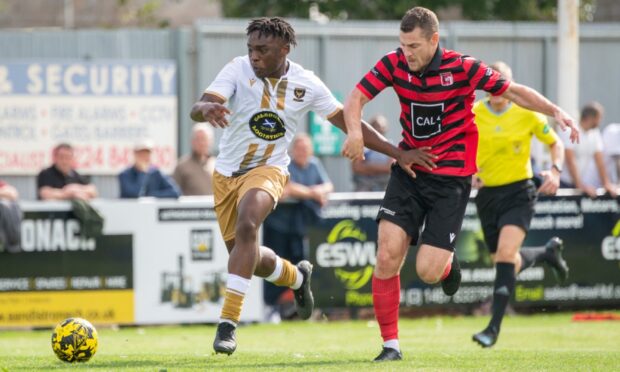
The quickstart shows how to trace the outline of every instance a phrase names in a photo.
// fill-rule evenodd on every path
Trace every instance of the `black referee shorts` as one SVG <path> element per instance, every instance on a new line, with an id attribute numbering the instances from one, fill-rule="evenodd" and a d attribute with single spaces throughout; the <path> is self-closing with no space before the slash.
<path id="1" fill-rule="evenodd" d="M 532 180 L 528 179 L 501 186 L 484 187 L 479 190 L 475 200 L 478 213 L 484 235 L 485 241 L 490 252 L 494 254 L 497 250 L 498 241 L 501 228 L 507 225 L 515 225 L 521 227 L 527 234 L 534 211 L 534 207 L 537 197 L 537 190 Z"/>
<path id="2" fill-rule="evenodd" d="M 390 179 L 377 217 L 377 221 L 384 219 L 394 223 L 399 226 L 412 238 L 411 242 L 412 246 L 418 243 L 420 228 L 424 225 L 420 243 L 454 251 L 457 236 L 460 231 L 471 188 L 471 177 L 445 176 L 436 175 L 416 170 L 417 179 L 411 177 L 395 163 L 392 167 Z"/>

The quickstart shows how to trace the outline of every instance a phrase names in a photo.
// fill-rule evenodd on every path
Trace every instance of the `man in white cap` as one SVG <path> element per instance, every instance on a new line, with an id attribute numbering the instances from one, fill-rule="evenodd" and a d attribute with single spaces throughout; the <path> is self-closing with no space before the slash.
<path id="1" fill-rule="evenodd" d="M 180 194 L 178 187 L 170 178 L 161 173 L 159 169 L 151 163 L 151 156 L 154 146 L 151 140 L 141 140 L 134 145 L 134 164 L 119 174 L 120 196 L 122 198 L 154 197 L 161 198 L 177 198 Z"/>

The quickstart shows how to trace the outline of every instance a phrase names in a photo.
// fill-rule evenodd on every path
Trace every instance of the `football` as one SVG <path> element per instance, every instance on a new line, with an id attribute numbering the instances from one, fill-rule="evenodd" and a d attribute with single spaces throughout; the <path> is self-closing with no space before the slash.
<path id="1" fill-rule="evenodd" d="M 68 318 L 57 325 L 52 335 L 52 347 L 54 352 L 60 360 L 71 363 L 76 362 L 86 362 L 96 353 L 98 344 L 98 335 L 96 329 L 91 323 L 84 319 L 78 318 Z"/>

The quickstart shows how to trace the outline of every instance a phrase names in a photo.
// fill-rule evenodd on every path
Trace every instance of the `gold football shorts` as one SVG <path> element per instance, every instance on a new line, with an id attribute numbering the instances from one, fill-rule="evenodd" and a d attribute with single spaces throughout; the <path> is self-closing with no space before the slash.
<path id="1" fill-rule="evenodd" d="M 280 168 L 273 166 L 259 166 L 240 176 L 234 177 L 227 177 L 215 171 L 213 179 L 214 202 L 215 202 L 214 208 L 217 216 L 218 222 L 224 241 L 229 241 L 235 238 L 235 228 L 237 220 L 237 207 L 244 195 L 251 189 L 260 189 L 270 194 L 276 204 L 281 196 L 289 177 L 283 173 Z"/>

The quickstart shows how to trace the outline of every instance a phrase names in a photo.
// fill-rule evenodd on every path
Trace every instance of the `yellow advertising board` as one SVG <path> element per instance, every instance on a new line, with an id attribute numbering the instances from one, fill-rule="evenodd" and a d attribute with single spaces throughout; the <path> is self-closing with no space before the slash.
<path id="1" fill-rule="evenodd" d="M 91 323 L 100 324 L 130 324 L 134 322 L 134 298 L 133 289 L 128 290 L 84 291 L 12 292 L 0 293 L 0 327 L 36 327 L 51 326 L 69 317 L 78 317 L 88 319 Z"/>

